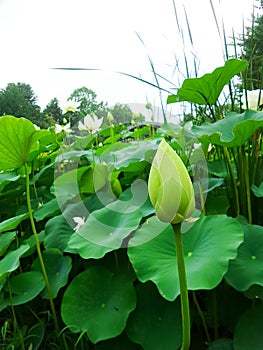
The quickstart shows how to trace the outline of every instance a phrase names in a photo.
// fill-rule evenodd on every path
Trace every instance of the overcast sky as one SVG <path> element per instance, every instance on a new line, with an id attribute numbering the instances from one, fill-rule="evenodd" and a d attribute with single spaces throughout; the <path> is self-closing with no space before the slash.
<path id="1" fill-rule="evenodd" d="M 221 41 L 217 29 L 211 6 L 210 0 L 174 0 L 179 21 L 180 31 L 178 28 L 172 0 L 43 0 L 0 0 L 0 28 L 1 34 L 0 75 L 0 89 L 5 87 L 10 82 L 23 82 L 31 85 L 38 98 L 38 104 L 43 108 L 53 97 L 57 97 L 61 102 L 67 99 L 74 89 L 85 86 L 95 91 L 98 96 L 98 101 L 102 100 L 111 104 L 118 102 L 125 103 L 158 103 L 158 91 L 145 84 L 113 72 L 119 71 L 134 75 L 153 82 L 154 78 L 148 58 L 152 59 L 156 72 L 170 80 L 178 87 L 186 76 L 183 52 L 186 52 L 190 68 L 195 54 L 198 59 L 198 69 L 199 75 L 210 72 L 217 67 L 224 64 Z M 248 25 L 253 8 L 253 0 L 211 0 L 221 29 L 222 17 L 226 28 L 227 36 L 230 36 L 233 27 L 236 35 L 242 33 L 243 21 Z M 98 68 L 103 71 L 65 71 L 50 69 L 56 67 L 75 67 Z M 187 30 L 184 8 L 188 18 L 194 45 L 192 47 Z M 161 85 L 167 88 L 172 87 L 169 83 L 160 80 Z M 143 45 L 136 33 L 142 38 Z"/>

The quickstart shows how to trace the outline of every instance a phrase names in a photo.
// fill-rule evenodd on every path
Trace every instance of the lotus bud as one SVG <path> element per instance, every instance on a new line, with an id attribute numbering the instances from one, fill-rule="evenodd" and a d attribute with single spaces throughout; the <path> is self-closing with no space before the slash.
<path id="1" fill-rule="evenodd" d="M 108 112 L 107 115 L 107 119 L 111 124 L 113 122 L 114 118 L 112 114 L 110 113 L 112 112 Z"/>
<path id="2" fill-rule="evenodd" d="M 169 146 L 167 142 L 163 139 L 160 144 L 154 157 L 149 176 L 148 185 L 149 197 L 155 209 L 157 217 L 162 221 L 177 224 L 189 218 L 193 212 L 195 207 L 194 191 L 192 183 L 186 168 L 181 159 L 173 149 Z"/>

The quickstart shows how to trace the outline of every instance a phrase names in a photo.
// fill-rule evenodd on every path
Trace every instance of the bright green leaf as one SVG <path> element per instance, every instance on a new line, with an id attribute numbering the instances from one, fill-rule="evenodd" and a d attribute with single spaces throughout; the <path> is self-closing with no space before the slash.
<path id="1" fill-rule="evenodd" d="M 3 234 L 0 234 L 0 257 L 4 255 L 6 250 L 15 238 L 16 237 L 16 233 L 14 232 L 7 232 Z"/>
<path id="2" fill-rule="evenodd" d="M 1 222 L 0 225 L 0 232 L 9 231 L 15 229 L 21 222 L 29 217 L 28 213 L 24 213 L 8 219 Z"/>
<path id="3" fill-rule="evenodd" d="M 0 279 L 2 279 L 7 274 L 14 271 L 15 270 L 19 267 L 19 258 L 31 247 L 28 245 L 22 245 L 17 249 L 8 253 L 0 262 Z"/>
<path id="4" fill-rule="evenodd" d="M 11 116 L 2 116 L 0 119 L 0 169 L 10 169 L 19 168 L 25 164 L 28 160 L 32 147 L 36 148 L 36 144 L 37 138 L 38 133 L 34 126 L 32 122 L 27 119 L 23 118 L 18 118 Z"/>
<path id="5" fill-rule="evenodd" d="M 131 281 L 124 275 L 115 275 L 106 268 L 95 266 L 81 273 L 75 277 L 65 292 L 63 297 L 61 311 L 62 319 L 72 332 L 87 332 L 88 337 L 93 343 L 118 336 L 124 329 L 130 312 L 134 310 L 136 303 L 136 294 Z"/>
<path id="6" fill-rule="evenodd" d="M 48 217 L 53 216 L 59 213 L 60 211 L 60 209 L 58 205 L 57 200 L 55 197 L 54 199 L 52 199 L 48 202 L 43 204 L 38 210 L 34 212 L 34 217 L 36 221 L 40 221 Z"/>
<path id="7" fill-rule="evenodd" d="M 233 113 L 228 113 L 223 119 L 219 120 L 214 123 L 210 123 L 206 122 L 199 126 L 192 126 L 192 136 L 198 138 L 200 142 L 211 143 L 217 145 L 223 146 L 234 147 L 243 145 L 254 132 L 259 128 L 263 126 L 263 111 L 246 110 L 243 114 Z"/>
<path id="8" fill-rule="evenodd" d="M 71 249 L 78 252 L 82 258 L 102 258 L 106 253 L 111 251 L 120 247 L 124 238 L 137 228 L 142 218 L 142 212 L 140 211 L 140 207 L 131 205 L 129 201 L 126 202 L 118 200 L 103 208 L 95 211 L 90 214 L 83 226 L 81 226 L 77 233 L 71 236 L 68 246 Z"/>
<path id="9" fill-rule="evenodd" d="M 214 215 L 216 216 L 202 217 L 187 231 L 183 235 L 183 241 L 188 288 L 191 290 L 206 289 L 212 289 L 218 285 L 227 271 L 229 260 L 235 258 L 237 254 L 237 248 L 243 240 L 243 231 L 242 227 L 236 220 L 225 215 Z M 161 295 L 166 299 L 172 301 L 180 294 L 173 229 L 171 225 L 159 223 L 159 235 L 153 239 L 141 245 L 137 245 L 133 246 L 133 240 L 138 240 L 137 235 L 143 240 L 142 235 L 151 234 L 151 231 L 146 229 L 147 221 L 137 232 L 130 242 L 132 246 L 128 248 L 128 255 L 138 278 L 143 282 L 150 280 L 154 282 L 157 286 Z"/>
<path id="10" fill-rule="evenodd" d="M 247 68 L 248 62 L 236 59 L 230 59 L 226 61 L 224 66 L 216 68 L 212 73 L 206 74 L 199 78 L 191 78 L 185 79 L 183 83 L 181 88 L 177 90 L 177 95 L 173 95 L 168 97 L 167 103 L 172 103 L 176 102 L 187 101 L 201 105 L 212 105 L 216 104 L 217 100 L 225 85 L 229 83 L 234 76 Z"/>

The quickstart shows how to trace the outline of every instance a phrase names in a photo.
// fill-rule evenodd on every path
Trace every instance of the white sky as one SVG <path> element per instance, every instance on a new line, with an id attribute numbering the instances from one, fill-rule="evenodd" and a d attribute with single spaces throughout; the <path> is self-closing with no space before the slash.
<path id="1" fill-rule="evenodd" d="M 148 54 L 153 61 L 156 72 L 173 82 L 179 88 L 185 76 L 185 66 L 183 52 L 185 50 L 190 67 L 195 53 L 199 59 L 198 76 L 210 72 L 224 63 L 222 51 L 222 41 L 219 37 L 209 0 L 174 0 L 184 38 L 184 45 L 178 29 L 172 0 L 45 0 L 0 0 L 0 31 L 1 35 L 0 48 L 0 89 L 5 87 L 10 82 L 23 82 L 31 85 L 38 98 L 38 103 L 43 109 L 54 96 L 62 101 L 67 99 L 74 89 L 85 86 L 95 91 L 98 96 L 97 100 L 111 103 L 144 103 L 148 101 L 154 104 L 159 104 L 158 90 L 133 79 L 112 72 L 119 71 L 138 76 L 153 82 L 154 78 L 148 59 Z M 215 9 L 220 28 L 222 17 L 229 37 L 233 27 L 236 34 L 242 33 L 243 21 L 248 25 L 253 9 L 253 0 L 211 0 Z M 101 68 L 102 72 L 52 70 L 51 67 L 76 67 Z M 193 48 L 190 43 L 185 18 L 183 4 L 187 14 L 193 39 Z M 160 81 L 165 88 L 171 88 L 170 84 Z M 138 38 L 136 31 L 144 42 L 144 46 Z M 177 59 L 179 68 L 175 68 Z"/>

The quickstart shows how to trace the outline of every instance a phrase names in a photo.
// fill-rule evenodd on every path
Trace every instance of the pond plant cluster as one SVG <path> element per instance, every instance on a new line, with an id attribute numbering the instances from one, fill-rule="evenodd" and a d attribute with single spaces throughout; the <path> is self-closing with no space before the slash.
<path id="1" fill-rule="evenodd" d="M 219 95 L 232 78 L 247 69 L 247 62 L 232 58 L 211 73 L 195 79 L 186 79 L 176 95 L 168 96 L 168 103 L 187 101 L 198 106 L 206 106 L 207 121 L 201 123 L 171 124 L 166 122 L 157 129 L 153 123 L 143 126 L 115 125 L 112 118 L 110 126 L 104 127 L 93 117 L 93 128 L 89 128 L 90 116 L 77 125 L 68 125 L 59 129 L 39 130 L 27 119 L 10 116 L 0 116 L 0 349 L 42 349 L 129 350 L 224 349 L 244 350 L 261 349 L 263 342 L 263 205 L 262 139 L 263 111 L 249 104 L 249 95 L 242 112 L 221 113 L 218 104 Z"/>

